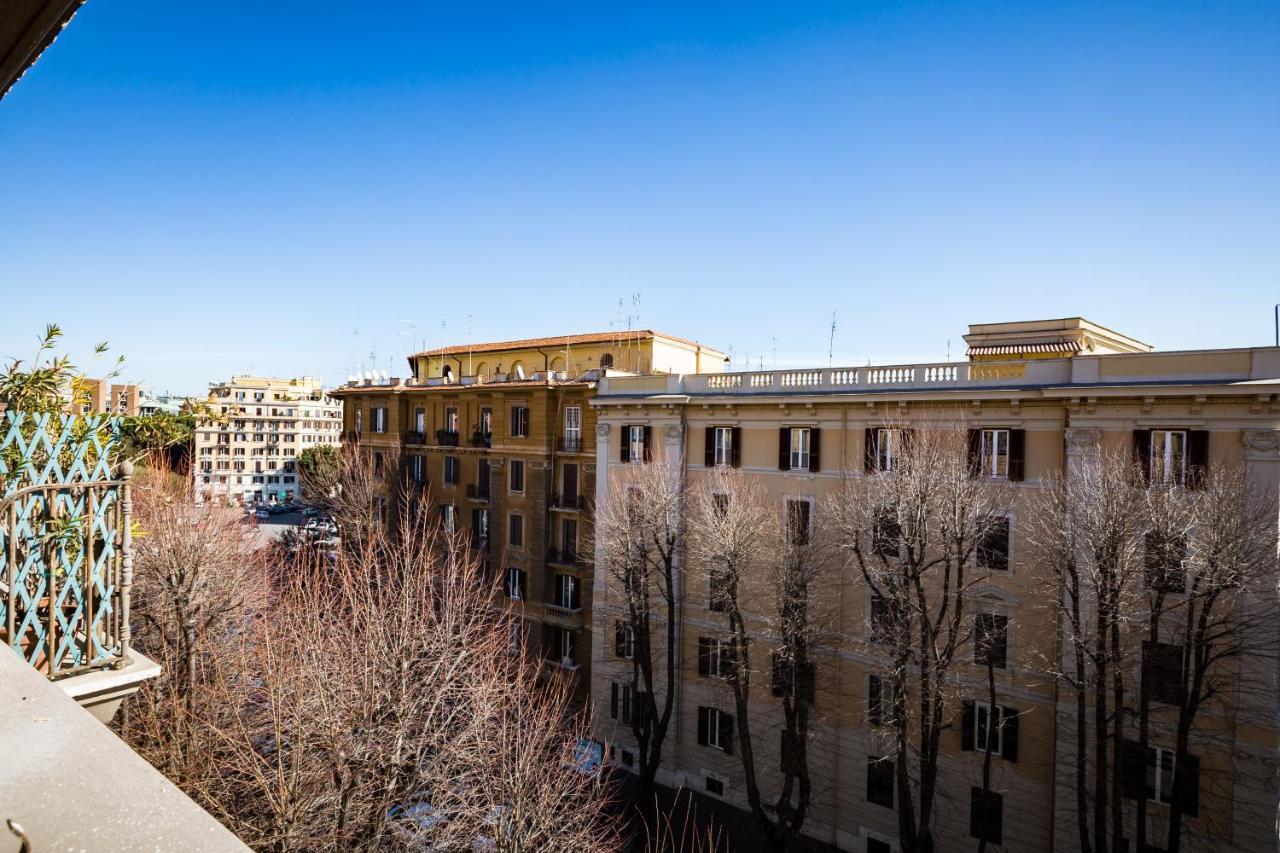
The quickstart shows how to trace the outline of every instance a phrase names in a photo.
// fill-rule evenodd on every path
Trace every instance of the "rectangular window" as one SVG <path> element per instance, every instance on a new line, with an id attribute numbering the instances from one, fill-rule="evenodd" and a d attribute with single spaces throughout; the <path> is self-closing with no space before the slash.
<path id="1" fill-rule="evenodd" d="M 809 544 L 811 531 L 811 502 L 806 499 L 793 499 L 789 498 L 784 501 L 787 518 L 787 544 L 794 546 L 803 546 Z"/>
<path id="2" fill-rule="evenodd" d="M 730 588 L 731 576 L 728 570 L 721 567 L 711 566 L 709 574 L 709 598 L 708 609 L 715 612 L 726 612 L 729 608 L 732 596 Z"/>
<path id="3" fill-rule="evenodd" d="M 573 463 L 565 463 L 562 467 L 562 495 L 564 502 L 564 506 L 571 508 L 577 506 L 579 494 L 579 474 L 578 465 Z"/>
<path id="4" fill-rule="evenodd" d="M 997 845 L 1002 844 L 1002 795 L 992 791 L 988 791 L 976 786 L 971 788 L 971 800 L 970 833 L 972 837 Z"/>
<path id="5" fill-rule="evenodd" d="M 580 580 L 573 576 L 562 574 L 556 574 L 556 606 L 567 609 L 576 610 L 580 608 Z"/>
<path id="6" fill-rule="evenodd" d="M 895 689 L 894 682 L 888 677 L 873 674 L 868 677 L 868 707 L 867 711 L 868 721 L 872 726 L 886 726 L 893 722 L 895 699 Z"/>
<path id="7" fill-rule="evenodd" d="M 648 455 L 647 428 L 642 425 L 631 425 L 626 427 L 626 448 L 628 455 L 627 460 L 636 463 L 648 461 Z"/>
<path id="8" fill-rule="evenodd" d="M 424 457 L 420 455 L 414 455 L 410 457 L 411 472 L 413 479 L 416 483 L 422 483 L 424 480 Z"/>
<path id="9" fill-rule="evenodd" d="M 509 491 L 513 493 L 523 493 L 525 489 L 525 462 L 521 460 L 511 460 L 509 463 L 510 468 L 509 479 Z"/>
<path id="10" fill-rule="evenodd" d="M 612 681 L 610 685 L 611 690 L 610 715 L 613 719 L 619 719 L 624 725 L 631 725 L 633 721 L 635 708 L 635 691 L 631 685 L 622 685 Z M 623 751 L 623 762 L 627 764 L 632 763 L 627 760 L 627 752 Z"/>
<path id="11" fill-rule="evenodd" d="M 705 779 L 704 785 L 707 792 L 717 796 L 723 796 L 724 792 L 724 785 L 722 781 L 708 776 Z"/>
<path id="12" fill-rule="evenodd" d="M 1150 452 L 1150 483 L 1165 485 L 1185 485 L 1187 481 L 1187 444 L 1188 432 L 1184 430 L 1152 430 Z"/>
<path id="13" fill-rule="evenodd" d="M 453 505 L 447 504 L 442 504 L 440 508 L 442 527 L 445 533 L 453 533 L 455 529 L 456 519 L 456 509 Z"/>
<path id="14" fill-rule="evenodd" d="M 998 571 L 1007 571 L 1010 563 L 1010 519 L 1006 516 L 990 518 L 981 533 L 976 551 L 977 564 L 979 568 Z"/>
<path id="15" fill-rule="evenodd" d="M 890 809 L 894 808 L 895 772 L 895 763 L 892 755 L 883 757 L 867 757 L 867 801 Z"/>
<path id="16" fill-rule="evenodd" d="M 892 508 L 882 508 L 876 512 L 872 532 L 872 552 L 879 556 L 891 558 L 895 558 L 900 555 L 902 530 L 896 510 Z"/>
<path id="17" fill-rule="evenodd" d="M 417 407 L 415 410 L 414 428 L 417 433 L 421 434 L 425 433 L 426 427 L 426 415 L 425 408 L 421 407 Z"/>
<path id="18" fill-rule="evenodd" d="M 981 613 L 976 616 L 974 632 L 974 659 L 977 664 L 983 666 L 991 665 L 995 668 L 1004 669 L 1007 665 L 1007 644 L 1008 618 L 1002 614 Z"/>
<path id="19" fill-rule="evenodd" d="M 974 702 L 973 734 L 974 746 L 977 751 L 985 752 L 988 748 L 989 740 L 991 753 L 1002 755 L 1004 751 L 1004 738 L 1003 709 L 999 706 L 993 706 L 985 702 Z"/>
<path id="20" fill-rule="evenodd" d="M 387 426 L 387 411 L 386 407 L 377 406 L 372 408 L 372 425 L 374 433 L 385 433 Z"/>
<path id="21" fill-rule="evenodd" d="M 806 470 L 810 469 L 811 439 L 811 430 L 807 428 L 790 428 L 790 469 Z"/>
<path id="22" fill-rule="evenodd" d="M 902 430 L 891 428 L 878 428 L 875 432 L 876 445 L 875 454 L 876 471 L 888 473 L 895 470 L 897 460 L 901 450 Z"/>
<path id="23" fill-rule="evenodd" d="M 523 515 L 516 513 L 512 513 L 509 517 L 509 522 L 508 545 L 513 548 L 523 548 L 523 533 L 524 529 L 523 520 Z"/>
<path id="24" fill-rule="evenodd" d="M 872 593 L 870 601 L 870 613 L 869 624 L 870 634 L 873 642 L 884 644 L 891 644 L 896 641 L 900 627 L 900 621 L 897 607 L 888 599 L 876 593 Z"/>
<path id="25" fill-rule="evenodd" d="M 634 626 L 628 622 L 621 620 L 615 620 L 615 656 L 620 659 L 630 660 L 634 658 L 635 650 L 635 643 Z"/>
<path id="26" fill-rule="evenodd" d="M 982 429 L 981 434 L 981 447 L 979 463 L 979 476 L 993 478 L 1007 478 L 1009 473 L 1010 429 Z"/>
<path id="27" fill-rule="evenodd" d="M 458 457 L 452 456 L 446 456 L 443 463 L 444 481 L 445 485 L 457 485 L 459 478 L 459 462 Z"/>
<path id="28" fill-rule="evenodd" d="M 457 407 L 450 407 L 445 408 L 445 424 L 444 428 L 446 432 L 456 435 L 459 430 L 459 413 Z"/>
<path id="29" fill-rule="evenodd" d="M 567 406 L 564 411 L 564 451 L 569 452 L 576 452 L 581 450 L 582 422 L 582 409 L 578 406 Z"/>
<path id="30" fill-rule="evenodd" d="M 709 707 L 698 707 L 698 744 L 729 753 L 732 753 L 733 716 L 718 709 Z"/>
<path id="31" fill-rule="evenodd" d="M 713 434 L 713 464 L 717 466 L 728 466 L 733 464 L 733 427 L 715 427 Z"/>
<path id="32" fill-rule="evenodd" d="M 1186 579 L 1187 540 L 1183 535 L 1162 531 L 1149 531 L 1144 538 L 1144 572 L 1146 583 L 1150 588 L 1168 593 L 1181 593 L 1185 591 Z"/>
<path id="33" fill-rule="evenodd" d="M 1181 705 L 1185 697 L 1183 663 L 1183 648 L 1177 644 L 1143 641 L 1143 652 L 1141 681 L 1143 690 L 1151 700 L 1172 705 Z"/>
<path id="34" fill-rule="evenodd" d="M 1145 768 L 1145 777 L 1147 796 L 1151 802 L 1163 805 L 1171 805 L 1173 800 L 1175 752 L 1164 748 L 1150 748 Z"/>
<path id="35" fill-rule="evenodd" d="M 516 600 L 521 600 L 525 598 L 526 572 L 516 567 L 509 567 L 506 574 L 505 593 L 507 597 Z"/>
<path id="36" fill-rule="evenodd" d="M 510 428 L 510 436 L 514 438 L 520 438 L 527 437 L 529 433 L 529 425 L 528 408 L 525 406 L 512 406 L 510 411 L 511 413 Z"/>
<path id="37" fill-rule="evenodd" d="M 726 641 L 716 637 L 700 636 L 698 640 L 698 657 L 699 675 L 703 677 L 727 679 L 733 676 L 735 669 L 731 645 Z"/>

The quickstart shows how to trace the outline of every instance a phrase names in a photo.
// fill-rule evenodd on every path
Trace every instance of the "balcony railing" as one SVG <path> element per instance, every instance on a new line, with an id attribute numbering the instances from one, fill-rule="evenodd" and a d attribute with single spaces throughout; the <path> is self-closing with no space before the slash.
<path id="1" fill-rule="evenodd" d="M 547 559 L 548 563 L 575 568 L 582 568 L 586 565 L 583 556 L 572 549 L 559 549 L 552 547 L 547 550 Z"/>
<path id="2" fill-rule="evenodd" d="M 558 450 L 562 452 L 571 453 L 577 453 L 582 451 L 582 437 L 578 435 L 576 436 L 563 436 L 558 439 Z"/>
<path id="3" fill-rule="evenodd" d="M 554 509 L 564 511 L 579 511 L 583 509 L 585 504 L 584 496 L 580 494 L 576 495 L 562 495 L 558 493 L 553 493 L 551 497 L 550 506 Z"/>
<path id="4" fill-rule="evenodd" d="M 107 666 L 120 667 L 128 664 L 130 590 L 132 583 L 130 462 L 124 462 L 113 472 L 111 460 L 118 434 L 118 421 L 96 418 L 33 416 L 11 411 L 5 414 L 0 442 L 0 636 L 30 664 L 53 679 Z"/>
<path id="5" fill-rule="evenodd" d="M 480 485 L 474 484 L 468 484 L 465 491 L 466 497 L 470 500 L 478 502 L 488 502 L 490 499 L 490 490 L 487 484 Z"/>
<path id="6" fill-rule="evenodd" d="M 405 446 L 422 446 L 426 444 L 426 436 L 424 432 L 420 431 L 407 431 L 402 434 L 402 441 Z"/>
<path id="7" fill-rule="evenodd" d="M 543 612 L 544 621 L 566 628 L 575 629 L 583 627 L 584 621 L 584 610 L 580 607 L 566 607 L 549 603 L 544 605 Z"/>
<path id="8" fill-rule="evenodd" d="M 459 432 L 441 429 L 436 431 L 435 436 L 437 446 L 446 447 L 459 447 Z"/>
<path id="9" fill-rule="evenodd" d="M 492 446 L 492 432 L 488 432 L 476 430 L 471 433 L 470 442 L 471 446 L 478 447 L 488 448 Z"/>

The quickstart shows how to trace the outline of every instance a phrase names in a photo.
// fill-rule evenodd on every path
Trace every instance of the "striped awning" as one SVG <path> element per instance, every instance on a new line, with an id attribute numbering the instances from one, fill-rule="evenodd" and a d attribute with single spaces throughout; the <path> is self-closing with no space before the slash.
<path id="1" fill-rule="evenodd" d="M 1079 352 L 1082 348 L 1079 340 L 1062 340 L 1034 343 L 979 346 L 970 347 L 968 351 L 969 356 L 980 355 L 1007 355 L 1033 353 L 1072 353 Z"/>

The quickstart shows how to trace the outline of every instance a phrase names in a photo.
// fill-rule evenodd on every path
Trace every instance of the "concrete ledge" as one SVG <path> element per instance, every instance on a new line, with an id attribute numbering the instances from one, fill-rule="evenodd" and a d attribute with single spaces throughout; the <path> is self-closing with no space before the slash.
<path id="1" fill-rule="evenodd" d="M 86 711 L 58 684 L 52 683 L 5 645 L 0 646 L 0 853 L 17 853 L 21 843 L 3 827 L 6 819 L 20 824 L 34 851 L 140 850 L 247 851 L 245 845 Z M 130 676 L 127 669 L 100 673 L 102 679 L 85 687 L 84 698 L 117 696 L 115 703 L 143 679 L 137 674 Z M 141 658 L 137 663 L 143 670 L 156 664 Z"/>
<path id="2" fill-rule="evenodd" d="M 121 669 L 101 669 L 58 680 L 53 683 L 104 724 L 111 721 L 124 698 L 137 691 L 143 682 L 159 676 L 161 672 L 160 665 L 130 648 L 127 653 L 131 663 Z"/>

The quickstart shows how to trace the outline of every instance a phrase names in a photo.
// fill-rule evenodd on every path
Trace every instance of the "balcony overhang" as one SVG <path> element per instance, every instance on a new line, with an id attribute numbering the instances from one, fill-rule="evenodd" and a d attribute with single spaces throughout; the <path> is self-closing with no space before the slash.
<path id="1" fill-rule="evenodd" d="M 56 38 L 83 4 L 84 0 L 8 0 L 0 5 L 0 100 L 4 97 L 16 82 Z"/>

